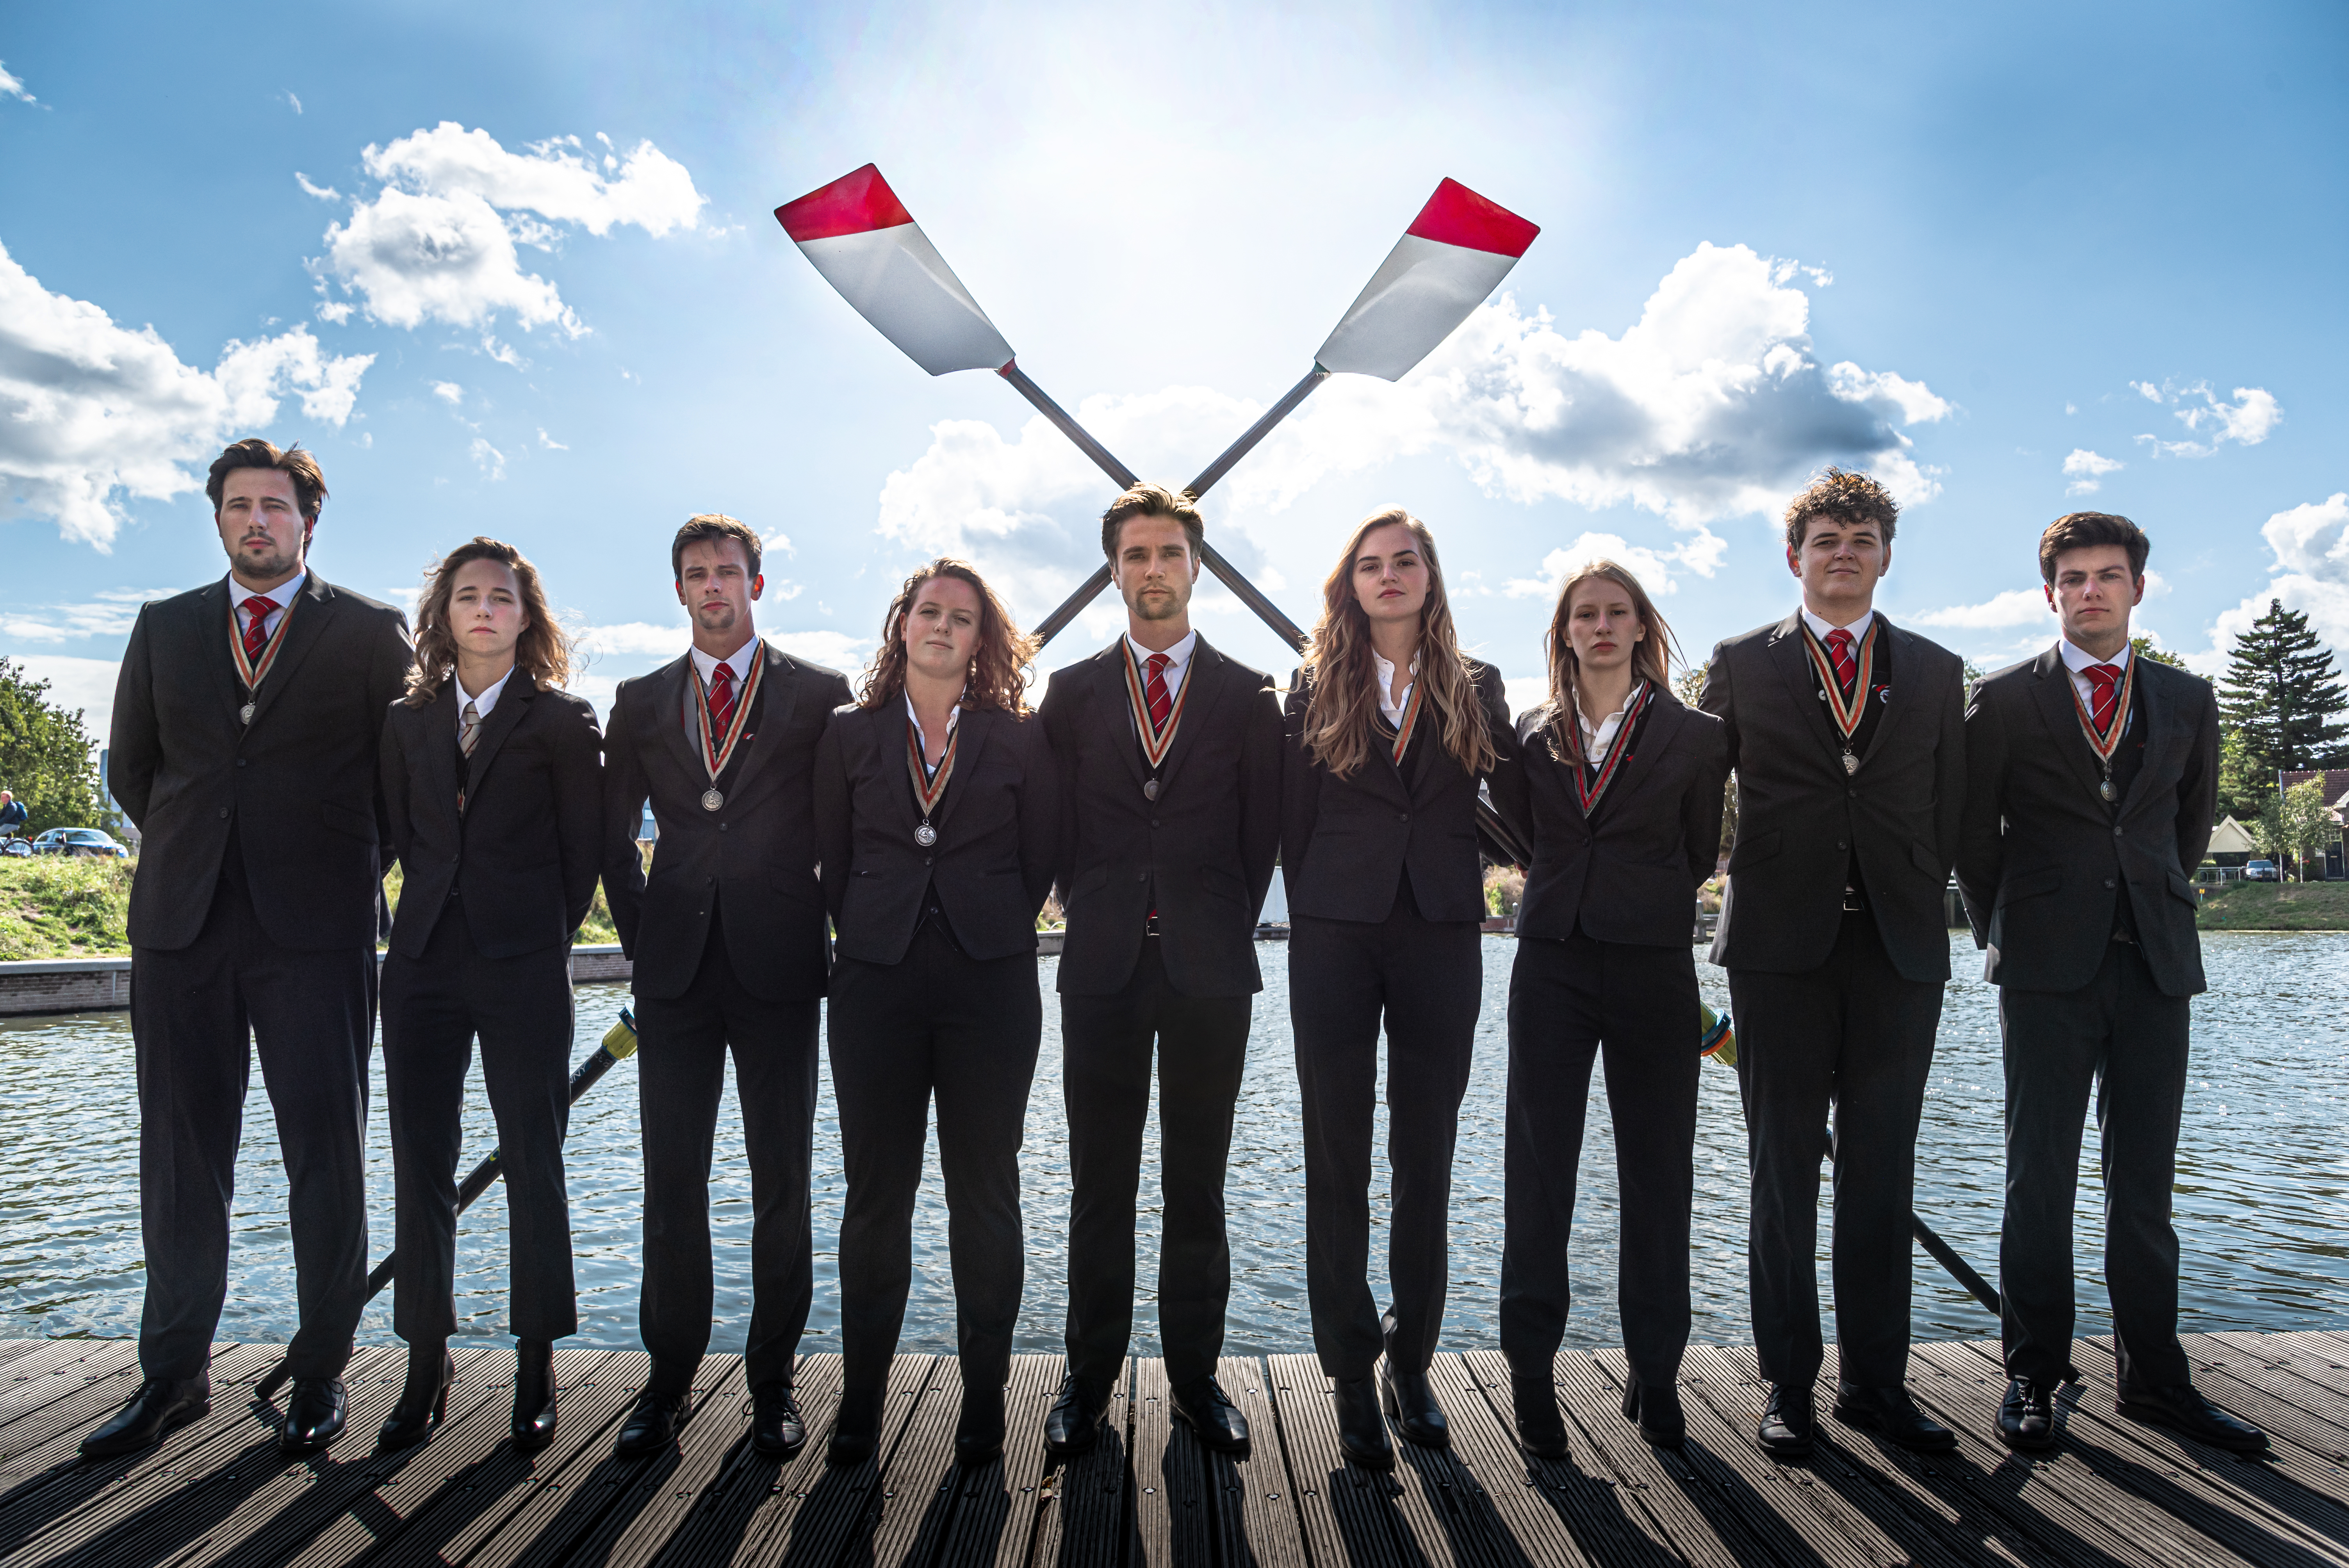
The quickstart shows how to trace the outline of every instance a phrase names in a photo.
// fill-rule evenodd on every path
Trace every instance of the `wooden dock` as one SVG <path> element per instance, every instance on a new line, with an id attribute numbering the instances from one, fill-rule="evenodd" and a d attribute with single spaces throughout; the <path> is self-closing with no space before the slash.
<path id="1" fill-rule="evenodd" d="M 2109 1343 L 2083 1342 L 2076 1356 L 2087 1381 L 2065 1390 L 2062 1446 L 2036 1459 L 2011 1455 L 1988 1435 L 2003 1382 L 1992 1345 L 1920 1346 L 1910 1384 L 1920 1401 L 1963 1437 L 1955 1455 L 1911 1457 L 1824 1419 L 1821 1449 L 1806 1464 L 1777 1465 L 1748 1439 L 1759 1401 L 1750 1351 L 1695 1346 L 1683 1371 L 1691 1442 L 1682 1455 L 1652 1452 L 1619 1418 L 1620 1354 L 1563 1354 L 1557 1368 L 1574 1443 L 1568 1461 L 1529 1462 L 1509 1440 L 1506 1372 L 1495 1354 L 1442 1355 L 1433 1374 L 1455 1437 L 1448 1453 L 1403 1445 L 1391 1478 L 1342 1463 L 1324 1380 L 1309 1355 L 1226 1359 L 1221 1380 L 1252 1423 L 1255 1451 L 1238 1463 L 1206 1452 L 1172 1421 L 1159 1363 L 1135 1361 L 1096 1450 L 1066 1467 L 1047 1462 L 1040 1428 L 1061 1374 L 1058 1357 L 1018 1357 L 1009 1389 L 1012 1439 L 1001 1461 L 966 1475 L 949 1459 L 959 1391 L 953 1358 L 907 1355 L 894 1368 L 880 1457 L 853 1470 L 826 1470 L 823 1439 L 840 1387 L 837 1357 L 805 1360 L 800 1391 L 813 1438 L 791 1462 L 761 1460 L 748 1445 L 749 1400 L 737 1357 L 711 1357 L 674 1452 L 617 1462 L 609 1443 L 647 1365 L 644 1355 L 575 1348 L 558 1354 L 564 1415 L 554 1446 L 528 1460 L 506 1445 L 512 1357 L 506 1351 L 460 1350 L 448 1420 L 428 1444 L 389 1456 L 371 1453 L 371 1436 L 401 1387 L 402 1350 L 363 1348 L 350 1368 L 351 1432 L 330 1454 L 288 1462 L 275 1451 L 275 1408 L 254 1396 L 278 1349 L 224 1345 L 212 1361 L 213 1412 L 142 1455 L 84 1463 L 75 1443 L 136 1387 L 131 1345 L 109 1341 L 0 1341 L 0 1560 L 11 1565 L 717 1565 L 1280 1568 L 1371 1563 L 1382 1568 L 1743 1568 L 1746 1565 L 2114 1568 L 2349 1564 L 2349 1333 L 2196 1336 L 2188 1343 L 2205 1392 L 2275 1436 L 2271 1456 L 2246 1461 L 2115 1417 Z"/>

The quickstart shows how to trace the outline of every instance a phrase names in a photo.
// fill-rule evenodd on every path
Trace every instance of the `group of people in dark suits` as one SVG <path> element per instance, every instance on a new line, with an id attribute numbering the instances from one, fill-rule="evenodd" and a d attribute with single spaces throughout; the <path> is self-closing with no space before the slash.
<path id="1" fill-rule="evenodd" d="M 809 1192 L 820 1033 L 826 1035 L 848 1191 L 838 1243 L 844 1385 L 827 1453 L 846 1465 L 874 1453 L 911 1280 L 912 1219 L 935 1103 L 964 1387 L 955 1449 L 966 1466 L 995 1457 L 1025 1272 L 1019 1156 L 1041 1031 L 1036 916 L 1056 889 L 1067 916 L 1058 981 L 1071 1186 L 1064 1381 L 1044 1427 L 1057 1454 L 1094 1442 L 1132 1341 L 1144 1134 L 1156 1078 L 1162 1227 L 1154 1295 L 1174 1414 L 1214 1449 L 1244 1449 L 1248 1425 L 1216 1380 L 1231 1275 L 1223 1191 L 1259 970 L 1253 933 L 1277 867 L 1288 880 L 1289 1006 L 1304 1121 L 1308 1301 L 1344 1451 L 1360 1465 L 1392 1467 L 1392 1439 L 1448 1440 L 1430 1368 L 1444 1315 L 1451 1167 L 1482 993 L 1480 800 L 1528 853 L 1509 995 L 1502 1333 L 1520 1443 L 1554 1458 L 1568 1442 L 1550 1372 L 1571 1303 L 1568 1259 L 1589 1074 L 1603 1053 L 1618 1161 L 1626 1417 L 1653 1444 L 1682 1443 L 1700 1021 L 1691 909 L 1716 865 L 1729 777 L 1739 820 L 1713 960 L 1729 970 L 1752 1162 L 1751 1294 L 1766 1394 L 1756 1440 L 1781 1457 L 1809 1450 L 1824 1349 L 1815 1259 L 1819 1161 L 1833 1157 L 1838 1418 L 1916 1449 L 1955 1443 L 1905 1392 L 1914 1144 L 1949 961 L 1941 892 L 1953 865 L 2002 995 L 2008 1080 L 2005 1440 L 2049 1445 L 2072 1333 L 2072 1187 L 2090 1089 L 2103 1127 L 2122 1410 L 2240 1449 L 2264 1437 L 2197 1395 L 2176 1336 L 2178 1250 L 2168 1202 L 2199 964 L 2188 878 L 2210 832 L 2217 732 L 2209 686 L 2130 651 L 2147 543 L 2124 518 L 2073 513 L 2046 531 L 2040 564 L 2064 638 L 2044 656 L 1963 688 L 1956 656 L 1874 613 L 1898 510 L 1873 480 L 1831 469 L 1788 507 L 1785 545 L 1803 607 L 1714 649 L 1695 708 L 1674 694 L 1671 630 L 1630 570 L 1594 561 L 1561 583 L 1547 641 L 1547 696 L 1512 723 L 1497 671 L 1461 650 L 1432 532 L 1401 508 L 1367 517 L 1345 543 L 1287 699 L 1190 626 L 1205 526 L 1187 495 L 1136 484 L 1103 513 L 1101 540 L 1128 627 L 1024 702 L 1034 645 L 969 564 L 941 558 L 905 579 L 859 687 L 760 638 L 761 537 L 730 516 L 694 516 L 671 543 L 688 654 L 618 688 L 600 735 L 533 568 L 509 544 L 476 538 L 434 565 L 410 651 L 400 614 L 317 579 L 305 553 L 326 490 L 310 455 L 253 438 L 224 451 L 209 478 L 229 579 L 143 609 L 124 662 L 112 738 L 115 792 L 146 835 L 131 913 L 148 1277 L 140 1391 L 83 1446 L 128 1452 L 208 1408 L 241 1102 L 257 1048 L 288 1169 L 301 1313 L 280 1444 L 298 1455 L 333 1442 L 347 1417 L 341 1375 L 368 1291 L 362 1172 L 367 1053 L 379 1002 L 397 1191 L 395 1325 L 410 1359 L 382 1445 L 425 1439 L 447 1402 L 462 1086 L 478 1040 L 508 1189 L 517 1448 L 544 1444 L 559 1416 L 551 1346 L 577 1326 L 563 1164 L 571 944 L 600 879 L 634 972 L 645 1195 L 641 1326 L 651 1370 L 616 1440 L 622 1456 L 667 1448 L 711 1335 L 709 1180 L 728 1054 L 733 1058 L 755 1211 L 746 1367 L 758 1450 L 789 1455 L 808 1435 L 793 1384 L 813 1283 Z M 1385 1305 L 1370 1285 L 1371 1186 L 1382 1038 L 1392 1200 Z M 376 908 L 388 856 L 405 878 L 379 977 Z"/>

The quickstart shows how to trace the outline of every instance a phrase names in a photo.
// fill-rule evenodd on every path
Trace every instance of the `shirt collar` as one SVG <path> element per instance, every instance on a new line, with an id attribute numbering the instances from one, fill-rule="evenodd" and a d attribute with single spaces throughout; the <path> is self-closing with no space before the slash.
<path id="1" fill-rule="evenodd" d="M 307 575 L 305 567 L 288 581 L 258 596 L 271 600 L 280 610 L 285 607 L 302 590 Z M 255 592 L 238 581 L 232 571 L 226 576 L 226 583 L 233 605 L 241 608 L 247 598 L 255 596 Z"/>
<path id="2" fill-rule="evenodd" d="M 1801 611 L 1802 617 L 1813 634 L 1824 643 L 1831 631 L 1840 629 L 1848 632 L 1855 640 L 1864 637 L 1873 620 L 1872 608 L 1856 620 L 1839 628 L 1812 612 L 1805 605 Z"/>
<path id="3" fill-rule="evenodd" d="M 452 682 L 456 690 L 460 713 L 468 701 L 473 704 L 479 717 L 486 718 L 518 666 L 510 666 L 507 672 L 481 693 L 470 693 L 464 688 L 460 676 L 452 676 Z"/>
<path id="4" fill-rule="evenodd" d="M 703 652 L 698 645 L 690 647 L 689 652 L 695 667 L 706 686 L 713 679 L 717 665 L 722 662 L 732 670 L 738 686 L 747 679 L 751 665 L 751 659 L 760 641 L 755 634 L 732 654 L 720 660 Z"/>
<path id="5" fill-rule="evenodd" d="M 926 736 L 908 693 L 905 693 L 904 699 L 906 714 L 917 735 L 926 746 Z M 947 732 L 950 738 L 957 728 L 960 711 L 960 707 L 958 703 L 949 709 Z"/>
<path id="6" fill-rule="evenodd" d="M 1169 662 L 1169 673 L 1178 676 L 1186 666 L 1195 648 L 1197 634 L 1195 628 L 1163 652 Z M 1146 671 L 1147 663 L 1154 652 L 1134 642 L 1129 632 L 1125 638 L 1136 664 Z"/>
<path id="7" fill-rule="evenodd" d="M 2125 643 L 2119 654 L 2109 659 L 2100 659 L 2074 645 L 2065 637 L 2058 643 L 2059 656 L 2068 670 L 2075 675 L 2080 674 L 2093 665 L 2108 664 L 2126 673 L 2134 649 Z"/>

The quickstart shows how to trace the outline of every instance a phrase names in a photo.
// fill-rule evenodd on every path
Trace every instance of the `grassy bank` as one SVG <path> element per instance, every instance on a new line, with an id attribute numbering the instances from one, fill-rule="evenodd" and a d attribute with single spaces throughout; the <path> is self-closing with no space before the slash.
<path id="1" fill-rule="evenodd" d="M 2327 931 L 2349 930 L 2349 882 L 2304 883 L 2234 883 L 2205 898 L 2197 923 L 2201 930 Z"/>
<path id="2" fill-rule="evenodd" d="M 128 956 L 127 912 L 134 861 L 42 857 L 0 860 L 0 961 Z M 577 940 L 584 944 L 614 944 L 617 937 L 600 884 Z M 397 867 L 387 880 L 387 895 L 396 909 L 402 882 Z"/>

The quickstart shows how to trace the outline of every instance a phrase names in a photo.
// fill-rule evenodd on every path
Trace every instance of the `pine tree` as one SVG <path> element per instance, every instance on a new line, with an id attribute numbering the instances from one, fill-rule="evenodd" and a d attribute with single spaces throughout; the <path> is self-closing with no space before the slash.
<path id="1" fill-rule="evenodd" d="M 2220 690 L 2221 722 L 2239 738 L 2244 775 L 2262 780 L 2271 790 L 2277 772 L 2334 766 L 2343 760 L 2349 726 L 2337 717 L 2349 710 L 2349 696 L 2330 655 L 2310 628 L 2305 613 L 2288 610 L 2271 599 L 2269 612 L 2236 639 Z"/>

